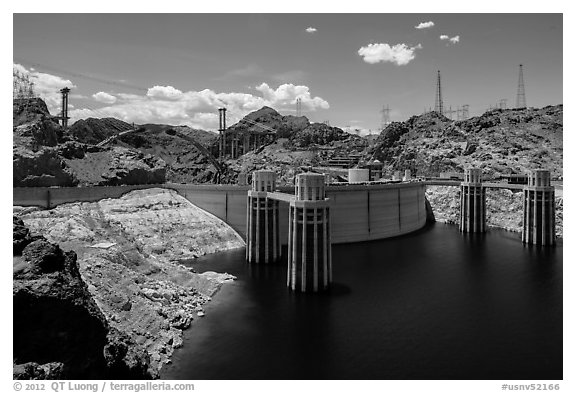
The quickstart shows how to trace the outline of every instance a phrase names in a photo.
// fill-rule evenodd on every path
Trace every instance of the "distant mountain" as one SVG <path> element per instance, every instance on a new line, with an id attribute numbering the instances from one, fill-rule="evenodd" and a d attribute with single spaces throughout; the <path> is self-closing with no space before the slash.
<path id="1" fill-rule="evenodd" d="M 412 117 L 404 122 L 393 122 L 380 135 L 370 152 L 392 170 L 412 169 L 418 175 L 436 176 L 442 171 L 462 171 L 464 167 L 472 165 L 484 169 L 485 175 L 494 175 L 514 173 L 525 173 L 528 169 L 541 168 L 550 169 L 553 176 L 561 176 L 563 172 L 563 105 L 556 105 L 539 109 L 531 108 L 525 109 L 493 110 L 480 116 L 461 121 L 453 121 L 434 112 Z"/>

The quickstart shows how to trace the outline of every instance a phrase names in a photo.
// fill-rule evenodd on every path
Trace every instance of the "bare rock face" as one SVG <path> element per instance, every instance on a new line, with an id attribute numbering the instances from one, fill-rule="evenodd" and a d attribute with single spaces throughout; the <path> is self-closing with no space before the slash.
<path id="1" fill-rule="evenodd" d="M 55 244 L 51 243 L 44 239 L 40 238 L 29 243 L 22 252 L 23 259 L 28 265 L 26 272 L 18 275 L 21 276 L 34 276 L 60 271 L 64 269 L 65 256 L 61 249 Z"/>
<path id="2" fill-rule="evenodd" d="M 230 133 L 236 133 L 241 136 L 248 132 L 264 134 L 264 129 L 261 127 L 251 122 L 257 122 L 275 130 L 274 138 L 287 138 L 291 136 L 295 133 L 304 129 L 310 125 L 309 120 L 304 116 L 283 116 L 272 108 L 265 106 L 258 110 L 253 112 L 245 116 L 243 120 L 229 127 Z"/>
<path id="3" fill-rule="evenodd" d="M 130 149 L 118 147 L 101 148 L 74 142 L 67 142 L 56 147 L 45 147 L 37 152 L 16 148 L 13 153 L 13 186 L 18 187 L 57 186 L 121 185 L 126 184 L 157 184 L 165 182 L 166 170 L 166 164 L 162 159 Z"/>
<path id="4" fill-rule="evenodd" d="M 345 132 L 341 129 L 337 127 L 332 127 L 322 123 L 313 123 L 304 129 L 295 133 L 291 136 L 290 141 L 297 147 L 307 147 L 313 144 L 318 145 L 327 145 L 334 141 L 342 141 L 355 138 L 351 135 Z"/>
<path id="5" fill-rule="evenodd" d="M 160 158 L 127 147 L 99 147 L 73 140 L 77 134 L 86 136 L 83 140 L 90 142 L 100 142 L 96 132 L 82 134 L 82 124 L 77 127 L 77 133 L 66 134 L 61 127 L 49 114 L 45 104 L 41 99 L 31 99 L 29 100 L 14 100 L 13 155 L 13 185 L 17 187 L 109 185 L 164 183 L 166 176 L 166 163 Z M 86 123 L 90 125 L 94 121 Z"/>
<path id="6" fill-rule="evenodd" d="M 25 99 L 13 99 L 13 126 L 16 127 L 20 125 L 38 120 L 49 118 L 50 114 L 46 104 L 41 98 L 31 98 Z"/>
<path id="7" fill-rule="evenodd" d="M 516 191 L 504 189 L 489 189 L 486 194 L 486 222 L 488 226 L 500 228 L 515 232 L 521 232 L 523 225 L 523 193 L 520 191 Z M 460 191 L 458 187 L 440 186 L 427 186 L 426 193 L 427 204 L 430 204 L 436 221 L 452 224 L 458 224 L 460 212 Z M 555 196 L 556 210 L 556 235 L 559 239 L 563 237 L 563 196 Z"/>
<path id="8" fill-rule="evenodd" d="M 22 257 L 14 257 L 13 288 L 14 330 L 14 379 L 82 379 L 119 378 L 134 379 L 151 378 L 157 375 L 153 370 L 149 370 L 149 358 L 146 352 L 137 346 L 129 337 L 110 326 L 94 301 L 80 275 L 75 252 L 63 252 L 58 245 L 49 242 L 42 237 L 28 244 L 22 252 Z"/>
<path id="9" fill-rule="evenodd" d="M 25 247 L 34 240 L 30 233 L 29 229 L 25 225 L 21 218 L 13 215 L 13 255 L 20 255 Z"/>
<path id="10" fill-rule="evenodd" d="M 243 240 L 226 224 L 196 207 L 172 190 L 149 189 L 133 191 L 117 199 L 106 199 L 98 202 L 65 204 L 48 211 L 37 210 L 23 213 L 22 218 L 33 234 L 42 234 L 65 250 L 73 250 L 78 256 L 78 270 L 93 299 L 110 327 L 122 333 L 111 347 L 105 350 L 105 359 L 121 359 L 119 364 L 131 364 L 130 359 L 140 359 L 130 352 L 132 342 L 150 357 L 150 368 L 156 372 L 169 361 L 174 349 L 182 345 L 182 330 L 187 329 L 196 315 L 225 282 L 235 278 L 227 274 L 211 273 L 196 274 L 191 268 L 182 265 L 201 255 L 245 246 Z"/>
<path id="11" fill-rule="evenodd" d="M 385 164 L 391 170 L 411 169 L 416 175 L 436 176 L 445 171 L 462 171 L 464 167 L 472 165 L 483 169 L 485 176 L 496 176 L 513 173 L 523 173 L 534 168 L 546 168 L 551 170 L 552 176 L 562 176 L 563 150 L 563 105 L 557 105 L 537 109 L 533 108 L 489 111 L 480 116 L 460 121 L 453 121 L 434 112 L 412 117 L 404 122 L 394 122 L 382 131 L 370 153 Z"/>
<path id="12" fill-rule="evenodd" d="M 59 186 L 74 186 L 78 185 L 78 181 L 72 172 L 65 164 L 59 155 L 56 148 L 43 148 L 36 152 L 20 147 L 15 147 L 13 151 L 13 187 L 20 187 Z"/>
<path id="13" fill-rule="evenodd" d="M 114 118 L 105 118 L 101 119 L 90 118 L 86 119 L 81 119 L 75 122 L 70 127 L 68 131 L 71 136 L 76 140 L 83 143 L 92 144 L 96 144 L 120 132 L 132 129 L 132 125 Z"/>
<path id="14" fill-rule="evenodd" d="M 14 365 L 13 372 L 13 379 L 18 380 L 51 380 L 64 379 L 63 375 L 64 363 L 53 362 L 40 365 L 39 363 L 32 362 L 22 364 Z"/>
<path id="15" fill-rule="evenodd" d="M 137 132 L 124 135 L 111 144 L 138 150 L 145 154 L 160 158 L 166 163 L 166 181 L 173 182 L 202 183 L 211 181 L 215 175 L 215 171 L 208 158 L 191 143 L 184 141 L 180 138 L 169 133 L 174 130 L 191 138 L 207 149 L 211 148 L 218 136 L 214 133 L 183 126 L 174 127 L 165 125 L 144 124 Z"/>

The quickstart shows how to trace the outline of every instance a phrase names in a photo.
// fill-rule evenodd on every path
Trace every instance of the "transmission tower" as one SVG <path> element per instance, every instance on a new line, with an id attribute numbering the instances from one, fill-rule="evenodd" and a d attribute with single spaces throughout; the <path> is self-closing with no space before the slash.
<path id="1" fill-rule="evenodd" d="M 459 109 L 455 110 L 452 110 L 451 105 L 448 110 L 444 110 L 444 112 L 445 116 L 449 118 L 451 120 L 453 119 L 453 115 L 456 114 L 457 114 L 458 117 L 458 113 Z"/>
<path id="2" fill-rule="evenodd" d="M 469 104 L 464 104 L 462 107 L 462 120 L 465 120 L 469 118 Z"/>
<path id="3" fill-rule="evenodd" d="M 226 108 L 218 108 L 219 114 L 219 159 L 222 160 L 225 158 L 226 142 Z"/>
<path id="4" fill-rule="evenodd" d="M 383 107 L 381 111 L 382 115 L 381 125 L 380 129 L 383 130 L 387 127 L 386 126 L 390 124 L 390 110 L 387 104 L 385 107 Z"/>
<path id="5" fill-rule="evenodd" d="M 70 118 L 68 115 L 68 95 L 70 91 L 70 89 L 66 87 L 62 89 L 61 88 L 60 92 L 62 95 L 62 111 L 61 113 L 62 127 L 66 130 L 68 126 L 68 121 Z"/>
<path id="6" fill-rule="evenodd" d="M 301 98 L 297 98 L 296 101 L 296 112 L 298 117 L 302 116 L 302 105 Z"/>
<path id="7" fill-rule="evenodd" d="M 438 69 L 437 76 L 437 85 L 436 90 L 435 107 L 435 111 L 441 115 L 443 115 L 444 112 L 442 95 L 441 88 L 441 79 L 440 72 Z"/>
<path id="8" fill-rule="evenodd" d="M 499 108 L 502 109 L 507 109 L 507 99 L 500 99 L 499 104 Z"/>
<path id="9" fill-rule="evenodd" d="M 526 102 L 525 91 L 523 73 L 523 67 L 521 63 L 519 66 L 519 72 L 518 85 L 516 103 L 516 108 L 526 108 Z"/>
<path id="10" fill-rule="evenodd" d="M 27 99 L 36 97 L 36 94 L 34 88 L 35 85 L 33 81 L 31 81 L 29 75 L 21 72 L 13 68 L 13 98 L 18 99 Z"/>

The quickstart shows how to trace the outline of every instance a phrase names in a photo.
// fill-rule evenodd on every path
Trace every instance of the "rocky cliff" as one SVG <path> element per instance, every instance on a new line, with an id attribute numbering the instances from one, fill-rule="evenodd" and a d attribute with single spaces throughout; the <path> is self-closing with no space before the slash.
<path id="1" fill-rule="evenodd" d="M 111 144 L 136 149 L 145 154 L 160 158 L 166 163 L 166 180 L 170 182 L 199 183 L 210 182 L 213 178 L 215 170 L 206 156 L 192 144 L 174 135 L 170 135 L 170 130 L 174 130 L 193 139 L 198 143 L 209 149 L 216 144 L 217 134 L 184 126 L 173 127 L 165 125 L 146 124 L 139 127 L 139 131 L 125 135 Z"/>
<path id="2" fill-rule="evenodd" d="M 258 110 L 247 115 L 240 121 L 229 128 L 229 132 L 242 134 L 248 132 L 261 133 L 266 136 L 266 141 L 270 143 L 276 140 L 285 138 L 288 142 L 287 147 L 297 148 L 306 148 L 312 145 L 327 145 L 333 142 L 353 139 L 360 137 L 350 135 L 337 127 L 332 127 L 323 123 L 310 123 L 308 119 L 304 116 L 299 117 L 290 115 L 283 116 L 275 110 L 269 107 L 265 106 Z M 264 128 L 253 122 L 261 124 L 274 131 L 269 135 Z"/>
<path id="3" fill-rule="evenodd" d="M 298 132 L 307 128 L 310 124 L 309 120 L 304 116 L 294 116 L 290 115 L 284 116 L 272 108 L 265 106 L 258 110 L 248 114 L 239 122 L 229 127 L 229 132 L 243 134 L 247 132 L 261 133 L 265 133 L 265 129 L 253 123 L 256 122 L 262 124 L 274 130 L 274 138 L 288 138 Z"/>
<path id="4" fill-rule="evenodd" d="M 45 103 L 40 99 L 14 100 L 13 155 L 13 185 L 17 187 L 99 185 L 140 184 L 161 183 L 165 182 L 166 166 L 162 159 L 129 148 L 113 147 L 100 147 L 87 143 L 78 142 L 73 134 L 66 133 L 48 112 Z"/>
<path id="5" fill-rule="evenodd" d="M 100 119 L 92 118 L 78 120 L 71 125 L 68 131 L 72 138 L 80 142 L 90 144 L 96 144 L 106 139 L 111 136 L 127 130 L 133 129 L 133 125 L 114 118 L 104 118 Z"/>
<path id="6" fill-rule="evenodd" d="M 14 379 L 96 379 L 100 378 L 131 379 L 151 378 L 157 374 L 150 367 L 149 355 L 127 335 L 110 326 L 89 292 L 86 284 L 80 275 L 75 251 L 63 252 L 58 245 L 51 243 L 41 236 L 31 236 L 21 220 L 15 217 L 13 236 L 14 250 L 13 269 Z"/>
<path id="7" fill-rule="evenodd" d="M 21 218 L 30 229 L 32 235 L 42 234 L 51 241 L 59 244 L 62 249 L 74 251 L 78 256 L 78 271 L 108 324 L 127 336 L 149 355 L 151 368 L 155 374 L 168 361 L 174 349 L 182 345 L 182 330 L 188 328 L 198 313 L 203 311 L 202 306 L 225 282 L 234 278 L 228 274 L 195 273 L 192 268 L 182 266 L 201 255 L 244 246 L 243 239 L 224 223 L 191 204 L 173 190 L 149 189 L 134 191 L 118 199 L 107 199 L 92 203 L 77 203 L 61 205 L 51 210 L 17 209 Z"/>
<path id="8" fill-rule="evenodd" d="M 445 171 L 461 172 L 465 166 L 472 165 L 483 169 L 485 176 L 497 176 L 501 174 L 523 173 L 532 168 L 549 168 L 555 178 L 563 175 L 563 105 L 556 105 L 538 109 L 532 108 L 489 111 L 480 116 L 461 121 L 453 121 L 434 112 L 412 117 L 404 122 L 394 122 L 383 131 L 370 152 L 374 157 L 385 163 L 390 170 L 401 170 L 409 168 L 418 175 L 427 176 L 436 176 Z"/>
<path id="9" fill-rule="evenodd" d="M 486 225 L 493 227 L 502 228 L 510 231 L 521 232 L 523 223 L 523 192 L 503 189 L 488 189 L 486 195 Z M 432 207 L 436 221 L 458 225 L 459 221 L 460 207 L 460 191 L 458 187 L 438 186 L 428 186 L 426 192 L 426 197 Z M 563 194 L 555 195 L 556 209 L 556 237 L 563 238 Z"/>
<path id="10" fill-rule="evenodd" d="M 268 107 L 264 107 L 245 116 L 246 121 L 241 121 L 230 127 L 230 129 L 240 133 L 249 132 L 262 132 L 263 128 L 249 122 L 255 121 L 276 131 L 264 134 L 264 145 L 259 149 L 240 156 L 238 159 L 228 159 L 226 163 L 230 173 L 246 174 L 258 169 L 269 169 L 277 172 L 279 184 L 293 184 L 294 175 L 301 172 L 301 167 L 318 166 L 322 161 L 334 156 L 346 156 L 351 153 L 361 154 L 368 147 L 365 139 L 345 132 L 337 127 L 332 127 L 323 123 L 310 123 L 306 117 L 284 116 L 273 109 Z"/>

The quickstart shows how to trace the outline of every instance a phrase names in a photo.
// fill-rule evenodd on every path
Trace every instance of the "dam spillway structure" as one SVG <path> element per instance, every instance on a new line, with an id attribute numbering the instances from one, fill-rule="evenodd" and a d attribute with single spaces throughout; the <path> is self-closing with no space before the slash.
<path id="1" fill-rule="evenodd" d="M 295 198 L 289 202 L 288 261 L 287 284 L 292 291 L 307 292 L 317 292 L 327 290 L 332 280 L 332 264 L 330 226 L 330 210 L 329 201 L 325 196 L 325 176 L 321 174 L 304 173 L 296 176 Z"/>
<path id="2" fill-rule="evenodd" d="M 548 170 L 538 169 L 530 172 L 528 179 L 528 184 L 523 188 L 524 198 L 523 203 L 524 207 L 522 239 L 523 243 L 545 246 L 555 244 L 555 195 L 554 188 L 550 182 L 550 173 Z"/>
<path id="3" fill-rule="evenodd" d="M 480 233 L 485 232 L 486 210 L 486 198 L 485 189 L 482 185 L 481 173 L 481 169 L 477 168 L 466 168 L 464 175 L 464 180 L 461 184 L 460 189 L 460 219 L 459 228 L 461 232 L 470 233 Z"/>
<path id="4" fill-rule="evenodd" d="M 276 188 L 276 174 L 272 171 L 260 170 L 253 172 L 252 180 L 252 189 L 248 191 L 247 216 L 246 251 L 246 260 L 251 263 L 272 263 L 277 261 L 280 255 L 279 232 L 279 201 L 267 197 L 268 192 L 273 192 Z"/>

